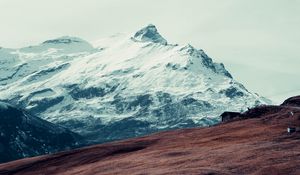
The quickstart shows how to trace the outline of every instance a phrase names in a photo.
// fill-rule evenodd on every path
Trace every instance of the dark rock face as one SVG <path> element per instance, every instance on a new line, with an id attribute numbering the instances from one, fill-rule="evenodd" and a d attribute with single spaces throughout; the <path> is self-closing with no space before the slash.
<path id="1" fill-rule="evenodd" d="M 81 41 L 74 39 L 64 38 L 60 38 L 62 39 L 58 39 L 48 40 L 42 43 L 45 44 L 64 44 L 77 43 L 81 42 Z"/>
<path id="2" fill-rule="evenodd" d="M 115 96 L 113 102 L 112 100 L 111 105 L 114 105 L 116 109 L 117 112 L 121 114 L 122 113 L 126 111 L 127 112 L 135 110 L 137 107 L 141 107 L 142 109 L 147 108 L 152 104 L 152 99 L 151 95 L 147 94 L 143 95 L 140 95 L 135 97 L 127 98 L 120 96 Z"/>
<path id="3" fill-rule="evenodd" d="M 112 86 L 107 84 L 103 87 L 94 87 L 82 88 L 77 85 L 74 85 L 66 88 L 69 89 L 69 93 L 72 97 L 73 99 L 78 100 L 83 98 L 86 99 L 90 99 L 96 97 L 102 97 L 109 93 L 114 92 L 118 86 L 119 85 L 114 85 Z"/>
<path id="4" fill-rule="evenodd" d="M 224 93 L 227 97 L 231 98 L 240 97 L 244 96 L 244 93 L 240 91 L 236 88 L 235 87 L 231 87 L 225 90 L 223 90 L 219 93 Z"/>
<path id="5" fill-rule="evenodd" d="M 20 109 L 15 108 L 5 103 L 0 102 L 0 163 L 14 160 L 26 157 L 36 156 L 38 155 L 47 154 L 78 147 L 81 144 L 82 138 L 78 135 L 68 130 L 58 126 L 34 116 L 29 115 L 28 113 Z"/>
<path id="6" fill-rule="evenodd" d="M 135 33 L 134 38 L 139 40 L 142 41 L 150 41 L 154 43 L 160 43 L 166 45 L 167 43 L 167 42 L 158 32 L 155 26 L 151 24 L 149 24 L 149 25 Z"/>

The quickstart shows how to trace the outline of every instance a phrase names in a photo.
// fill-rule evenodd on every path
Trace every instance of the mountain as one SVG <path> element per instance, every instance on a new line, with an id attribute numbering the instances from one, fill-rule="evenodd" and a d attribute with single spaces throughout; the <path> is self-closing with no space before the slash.
<path id="1" fill-rule="evenodd" d="M 132 34 L 118 34 L 98 41 L 92 45 L 86 41 L 79 38 L 66 36 L 46 41 L 38 45 L 17 49 L 0 48 L 0 100 L 6 101 L 21 108 L 25 108 L 31 113 L 53 123 L 59 124 L 82 135 L 91 142 L 103 142 L 139 136 L 162 130 L 200 126 L 206 126 L 215 124 L 220 121 L 217 117 L 224 111 L 243 111 L 250 107 L 266 103 L 265 99 L 249 91 L 241 84 L 234 80 L 232 76 L 225 68 L 223 64 L 215 63 L 202 49 L 197 49 L 190 45 L 169 44 L 158 32 L 157 28 L 153 25 L 149 25 Z"/>
<path id="2" fill-rule="evenodd" d="M 59 126 L 53 124 L 34 116 L 32 116 L 25 111 L 14 107 L 6 103 L 0 102 L 0 163 L 1 163 L 27 157 L 35 156 L 43 154 L 47 154 L 78 147 L 83 140 L 80 136 Z"/>
<path id="3" fill-rule="evenodd" d="M 255 174 L 283 174 L 296 175 L 300 174 L 300 132 L 291 133 L 287 133 L 287 127 L 296 127 L 300 128 L 300 96 L 292 99 L 280 106 L 262 106 L 251 109 L 240 115 L 240 117 L 233 120 L 210 127 L 185 129 L 157 133 L 149 136 L 98 145 L 56 154 L 20 160 L 0 165 L 0 174 L 28 175 L 35 174 L 67 175 L 71 174 L 90 175 L 113 174 L 151 174 L 155 175 L 164 174 L 198 175 Z M 294 115 L 289 114 L 293 112 Z"/>

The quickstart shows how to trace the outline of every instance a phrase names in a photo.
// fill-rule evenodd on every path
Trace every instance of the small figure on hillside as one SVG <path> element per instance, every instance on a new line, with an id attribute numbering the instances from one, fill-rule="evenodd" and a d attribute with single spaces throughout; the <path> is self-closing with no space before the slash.
<path id="1" fill-rule="evenodd" d="M 294 115 L 295 114 L 291 111 L 290 110 L 289 114 L 292 118 Z"/>

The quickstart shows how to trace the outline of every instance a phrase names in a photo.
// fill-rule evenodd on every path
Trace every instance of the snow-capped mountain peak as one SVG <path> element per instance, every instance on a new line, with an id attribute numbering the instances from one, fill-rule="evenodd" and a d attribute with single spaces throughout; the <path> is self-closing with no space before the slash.
<path id="1" fill-rule="evenodd" d="M 203 126 L 213 124 L 219 121 L 218 117 L 224 110 L 240 111 L 265 102 L 259 96 L 252 93 L 233 79 L 222 63 L 215 63 L 202 49 L 197 49 L 190 45 L 171 45 L 160 35 L 154 25 L 149 25 L 134 34 L 125 35 L 120 34 L 100 40 L 93 46 L 86 41 L 73 37 L 64 37 L 46 41 L 40 45 L 17 49 L 0 49 L 0 100 L 8 101 L 15 105 L 25 108 L 31 112 L 49 121 L 60 124 L 74 131 L 82 134 L 91 140 L 104 141 L 126 138 L 146 134 L 160 130 L 197 126 Z"/>
<path id="2" fill-rule="evenodd" d="M 164 45 L 168 44 L 167 43 L 167 40 L 165 39 L 159 34 L 157 29 L 155 25 L 151 24 L 149 24 L 149 25 L 143 28 L 136 32 L 133 38 L 137 40 L 137 41 L 152 42 L 156 43 L 160 43 Z"/>

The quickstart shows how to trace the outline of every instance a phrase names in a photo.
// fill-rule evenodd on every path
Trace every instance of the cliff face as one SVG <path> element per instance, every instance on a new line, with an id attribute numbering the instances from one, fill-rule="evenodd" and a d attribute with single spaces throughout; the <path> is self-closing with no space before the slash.
<path id="1" fill-rule="evenodd" d="M 300 133 L 296 132 L 291 134 L 287 133 L 287 127 L 292 126 L 300 126 L 300 106 L 294 105 L 290 106 L 287 104 L 280 106 L 264 106 L 252 109 L 244 113 L 241 118 L 211 127 L 204 128 L 184 129 L 159 133 L 144 137 L 117 142 L 98 145 L 53 155 L 25 159 L 0 165 L 0 174 L 66 174 L 81 174 L 85 175 L 92 174 L 190 174 L 300 174 Z"/>

